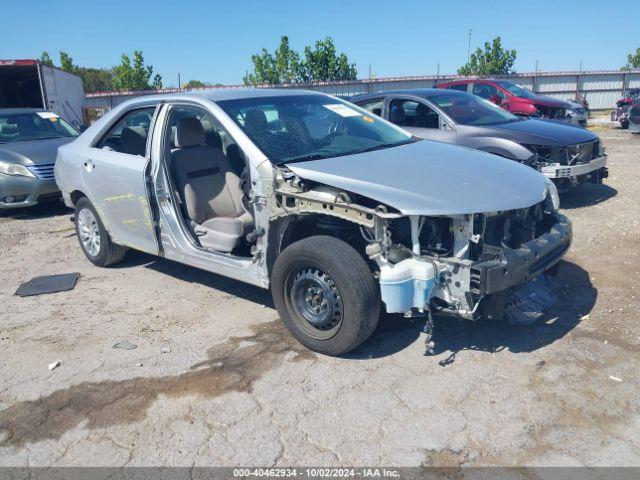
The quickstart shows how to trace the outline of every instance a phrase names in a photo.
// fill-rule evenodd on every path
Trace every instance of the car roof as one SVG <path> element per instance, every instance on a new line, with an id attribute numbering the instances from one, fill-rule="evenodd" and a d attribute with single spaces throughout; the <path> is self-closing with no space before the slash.
<path id="1" fill-rule="evenodd" d="M 427 99 L 437 96 L 451 94 L 469 95 L 468 93 L 455 90 L 448 90 L 433 88 L 419 88 L 417 89 L 389 90 L 355 96 L 349 100 L 353 102 L 382 97 L 382 96 L 395 95 L 410 95 Z"/>
<path id="2" fill-rule="evenodd" d="M 0 115 L 7 114 L 16 114 L 33 113 L 45 111 L 43 109 L 33 108 L 0 108 Z"/>
<path id="3" fill-rule="evenodd" d="M 500 82 L 507 82 L 514 83 L 513 80 L 506 78 L 464 78 L 462 79 L 458 79 L 440 83 L 439 85 L 448 85 L 462 83 L 491 82 L 495 83 Z"/>
<path id="4" fill-rule="evenodd" d="M 185 100 L 206 98 L 215 102 L 220 101 L 253 98 L 290 96 L 301 95 L 327 95 L 320 92 L 299 89 L 279 88 L 239 88 L 235 89 L 221 89 L 201 91 L 190 91 L 186 92 L 148 95 L 136 97 L 126 102 L 129 105 L 137 103 L 159 101 L 163 101 L 181 99 Z"/>

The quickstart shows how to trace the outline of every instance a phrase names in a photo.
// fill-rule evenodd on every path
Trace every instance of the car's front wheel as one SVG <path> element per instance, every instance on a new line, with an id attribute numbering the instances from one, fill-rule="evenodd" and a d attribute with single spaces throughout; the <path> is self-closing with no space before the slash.
<path id="1" fill-rule="evenodd" d="M 76 203 L 75 220 L 75 230 L 82 250 L 86 257 L 93 263 L 98 266 L 104 267 L 119 262 L 124 256 L 126 252 L 126 248 L 113 243 L 100 218 L 91 202 L 85 196 Z"/>
<path id="2" fill-rule="evenodd" d="M 294 243 L 286 248 L 276 260 L 272 275 L 272 292 L 275 305 L 285 325 L 297 340 L 310 349 L 328 355 L 342 355 L 354 349 L 371 336 L 379 320 L 380 310 L 379 290 L 370 268 L 356 250 L 344 241 L 329 236 L 313 236 Z"/>

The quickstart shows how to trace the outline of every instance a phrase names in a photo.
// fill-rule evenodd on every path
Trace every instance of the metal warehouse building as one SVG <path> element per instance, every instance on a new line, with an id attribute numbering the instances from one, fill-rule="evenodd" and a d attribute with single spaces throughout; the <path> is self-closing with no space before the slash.
<path id="1" fill-rule="evenodd" d="M 564 100 L 574 99 L 577 93 L 585 96 L 592 110 L 614 109 L 617 100 L 625 96 L 627 91 L 634 88 L 640 88 L 640 69 L 632 71 L 593 71 L 571 72 L 546 72 L 524 73 L 499 77 L 509 79 L 535 92 Z M 326 82 L 278 85 L 281 88 L 303 88 L 346 97 L 358 94 L 397 89 L 422 88 L 432 87 L 441 82 L 463 78 L 457 75 L 443 75 L 439 76 L 425 76 L 365 79 L 350 81 Z M 97 110 L 100 114 L 133 96 L 157 93 L 154 91 L 132 91 L 130 92 L 106 92 L 87 95 L 86 106 Z M 206 87 L 192 90 L 232 89 L 247 88 L 243 85 Z M 163 89 L 164 94 L 178 89 Z"/>

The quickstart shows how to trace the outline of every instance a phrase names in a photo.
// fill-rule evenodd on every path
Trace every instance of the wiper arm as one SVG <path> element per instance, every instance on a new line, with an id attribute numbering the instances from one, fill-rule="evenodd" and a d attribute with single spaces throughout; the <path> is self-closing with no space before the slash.
<path id="1" fill-rule="evenodd" d="M 412 140 L 409 140 L 405 142 L 395 143 L 385 144 L 381 144 L 365 148 L 356 152 L 354 152 L 354 154 L 365 153 L 377 150 L 394 147 L 397 146 L 406 145 L 404 144 L 412 143 Z"/>
<path id="2" fill-rule="evenodd" d="M 296 162 L 307 161 L 317 160 L 326 158 L 326 156 L 321 154 L 309 154 L 311 155 L 306 155 L 295 157 L 290 158 L 282 161 L 282 163 Z"/>

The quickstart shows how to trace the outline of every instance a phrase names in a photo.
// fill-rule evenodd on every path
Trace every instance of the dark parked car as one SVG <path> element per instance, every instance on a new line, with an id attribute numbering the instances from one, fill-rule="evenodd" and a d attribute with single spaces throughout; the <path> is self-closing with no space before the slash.
<path id="1" fill-rule="evenodd" d="M 351 101 L 373 113 L 386 119 L 419 137 L 474 148 L 515 160 L 533 167 L 552 179 L 562 188 L 584 182 L 601 183 L 607 176 L 607 157 L 597 135 L 585 129 L 552 121 L 518 117 L 474 95 L 454 90 L 430 89 L 381 92 L 354 97 Z"/>
<path id="2" fill-rule="evenodd" d="M 0 109 L 0 211 L 15 208 L 32 206 L 40 202 L 61 198 L 54 177 L 54 168 L 58 147 L 75 139 L 79 134 L 75 129 L 56 114 L 34 109 Z"/>
<path id="3" fill-rule="evenodd" d="M 466 79 L 438 84 L 437 88 L 461 91 L 477 95 L 498 105 L 516 115 L 536 117 L 561 121 L 578 125 L 586 126 L 588 114 L 584 107 L 574 106 L 567 102 L 550 97 L 536 94 L 529 90 L 508 80 L 495 79 Z"/>

